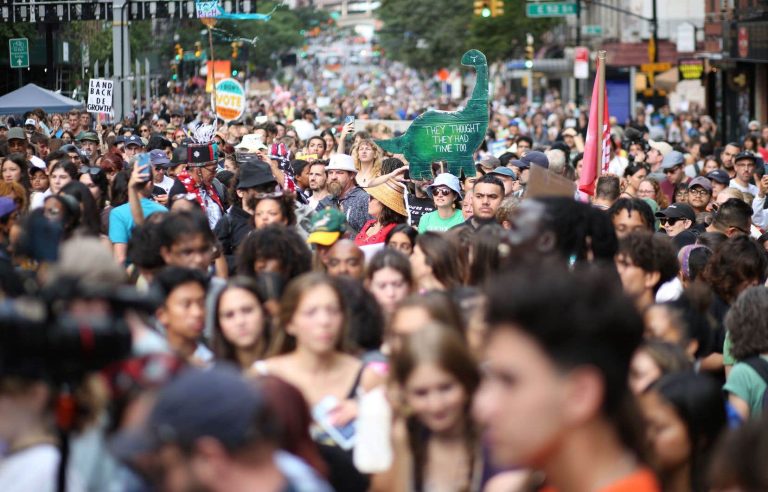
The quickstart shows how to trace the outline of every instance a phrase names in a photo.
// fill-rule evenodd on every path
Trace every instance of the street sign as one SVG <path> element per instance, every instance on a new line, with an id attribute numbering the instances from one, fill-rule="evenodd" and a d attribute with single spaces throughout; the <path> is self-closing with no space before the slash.
<path id="1" fill-rule="evenodd" d="M 526 13 L 527 17 L 563 17 L 569 15 L 573 15 L 577 14 L 577 4 L 568 2 L 547 2 L 543 3 L 526 3 Z"/>
<path id="2" fill-rule="evenodd" d="M 663 72 L 672 69 L 672 64 L 668 62 L 664 62 L 662 63 L 649 63 L 641 65 L 641 72 Z"/>
<path id="3" fill-rule="evenodd" d="M 9 40 L 9 45 L 10 67 L 13 68 L 25 68 L 29 67 L 29 46 L 27 38 L 13 38 Z"/>
<path id="4" fill-rule="evenodd" d="M 581 28 L 582 35 L 589 36 L 599 36 L 603 34 L 603 29 L 601 25 L 583 25 Z"/>
<path id="5" fill-rule="evenodd" d="M 574 47 L 574 78 L 579 79 L 587 79 L 589 74 L 589 51 L 587 47 Z"/>

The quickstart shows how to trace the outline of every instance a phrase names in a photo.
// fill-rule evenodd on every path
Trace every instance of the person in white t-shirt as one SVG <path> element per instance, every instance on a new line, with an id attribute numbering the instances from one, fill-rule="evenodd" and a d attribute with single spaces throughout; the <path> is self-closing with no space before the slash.
<path id="1" fill-rule="evenodd" d="M 750 183 L 754 173 L 756 164 L 756 159 L 755 155 L 749 152 L 740 152 L 734 159 L 734 165 L 735 175 L 730 182 L 730 187 L 734 188 L 744 193 L 749 193 L 756 197 L 759 191 L 757 186 Z"/>

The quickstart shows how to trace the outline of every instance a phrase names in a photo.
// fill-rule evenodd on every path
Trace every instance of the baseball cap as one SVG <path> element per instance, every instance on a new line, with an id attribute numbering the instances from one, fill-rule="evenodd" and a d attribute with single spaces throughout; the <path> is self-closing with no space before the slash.
<path id="1" fill-rule="evenodd" d="M 40 158 L 36 156 L 31 156 L 29 159 L 30 163 L 34 169 L 35 168 L 45 170 L 46 168 L 46 163 Z M 30 169 L 31 173 L 33 169 Z"/>
<path id="2" fill-rule="evenodd" d="M 536 165 L 548 169 L 549 165 L 549 161 L 547 157 L 543 152 L 537 151 L 530 151 L 523 156 L 520 160 L 520 169 L 528 169 L 532 165 Z"/>
<path id="3" fill-rule="evenodd" d="M 742 151 L 735 156 L 733 161 L 734 163 L 740 160 L 747 159 L 751 160 L 754 164 L 756 162 L 757 158 L 753 153 L 746 151 Z"/>
<path id="4" fill-rule="evenodd" d="M 218 365 L 207 369 L 190 368 L 182 372 L 161 390 L 143 428 L 119 433 L 110 443 L 110 447 L 117 457 L 127 461 L 142 453 L 157 450 L 164 444 L 173 443 L 185 448 L 192 447 L 199 438 L 213 437 L 229 450 L 237 449 L 258 437 L 271 434 L 267 428 L 255 428 L 257 424 L 269 425 L 268 410 L 263 394 L 252 385 L 248 384 L 234 366 Z"/>
<path id="5" fill-rule="evenodd" d="M 325 246 L 331 246 L 337 241 L 346 230 L 346 218 L 343 212 L 331 207 L 329 207 L 315 213 L 311 218 L 310 234 L 306 242 L 312 244 L 319 244 Z"/>
<path id="6" fill-rule="evenodd" d="M 679 218 L 688 219 L 695 222 L 696 216 L 694 211 L 688 204 L 680 203 L 674 203 L 665 209 L 655 214 L 656 218 Z"/>
<path id="7" fill-rule="evenodd" d="M 476 162 L 476 166 L 482 167 L 482 168 L 487 170 L 491 170 L 500 166 L 500 162 L 498 158 L 490 154 L 483 157 L 483 158 Z"/>
<path id="8" fill-rule="evenodd" d="M 141 147 L 145 146 L 144 145 L 144 144 L 140 137 L 136 135 L 133 135 L 125 137 L 125 146 L 135 145 Z"/>
<path id="9" fill-rule="evenodd" d="M 17 209 L 17 206 L 13 199 L 6 196 L 0 196 L 0 218 L 4 218 Z"/>
<path id="10" fill-rule="evenodd" d="M 724 170 L 720 169 L 715 170 L 710 172 L 706 177 L 711 180 L 717 182 L 721 184 L 729 185 L 730 181 L 730 177 L 728 173 Z"/>
<path id="11" fill-rule="evenodd" d="M 487 174 L 494 174 L 509 177 L 513 179 L 517 179 L 517 177 L 513 170 L 507 167 L 501 166 L 499 166 L 489 173 Z"/>
<path id="12" fill-rule="evenodd" d="M 448 173 L 439 173 L 432 182 L 433 183 L 426 187 L 427 192 L 431 197 L 433 188 L 440 186 L 445 186 L 453 191 L 458 194 L 459 198 L 463 198 L 460 183 L 458 178 L 452 174 Z"/>
<path id="13" fill-rule="evenodd" d="M 664 156 L 661 166 L 661 170 L 667 170 L 683 164 L 685 162 L 684 155 L 680 152 L 673 150 Z"/>
<path id="14" fill-rule="evenodd" d="M 690 190 L 695 186 L 699 186 L 710 192 L 712 191 L 712 185 L 710 180 L 703 176 L 699 176 L 690 181 L 688 188 Z"/>
<path id="15" fill-rule="evenodd" d="M 6 138 L 9 141 L 15 139 L 24 140 L 28 139 L 27 138 L 26 134 L 22 128 L 18 127 L 14 127 L 9 130 Z"/>
<path id="16" fill-rule="evenodd" d="M 278 184 L 272 173 L 268 164 L 260 160 L 254 156 L 249 156 L 246 158 L 241 156 L 238 160 L 240 167 L 240 173 L 237 189 L 246 189 L 271 183 Z"/>
<path id="17" fill-rule="evenodd" d="M 77 137 L 77 141 L 90 141 L 97 142 L 98 144 L 99 140 L 98 137 L 95 132 L 83 132 Z"/>
<path id="18" fill-rule="evenodd" d="M 357 173 L 357 169 L 355 167 L 353 158 L 349 155 L 337 153 L 338 154 L 332 154 L 327 167 L 326 166 L 326 171 L 335 170 L 347 171 L 348 172 Z"/>
<path id="19" fill-rule="evenodd" d="M 651 148 L 655 149 L 660 152 L 662 156 L 665 156 L 674 150 L 669 143 L 662 141 L 649 140 L 648 143 Z"/>
<path id="20" fill-rule="evenodd" d="M 115 144 L 124 143 L 125 143 L 126 139 L 126 137 L 122 135 L 119 135 L 115 137 L 114 142 Z"/>
<path id="21" fill-rule="evenodd" d="M 149 152 L 150 159 L 151 165 L 155 166 L 166 167 L 171 163 L 170 159 L 168 159 L 167 154 L 162 149 L 156 149 Z"/>
<path id="22" fill-rule="evenodd" d="M 36 127 L 37 125 L 37 124 L 36 120 L 32 118 L 27 118 L 24 124 L 25 128 L 27 126 L 31 126 Z"/>

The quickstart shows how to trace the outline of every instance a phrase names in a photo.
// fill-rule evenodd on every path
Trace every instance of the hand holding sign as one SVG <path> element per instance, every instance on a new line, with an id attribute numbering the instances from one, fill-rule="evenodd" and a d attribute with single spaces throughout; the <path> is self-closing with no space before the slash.
<path id="1" fill-rule="evenodd" d="M 448 172 L 456 175 L 475 176 L 473 155 L 484 139 L 489 120 L 488 107 L 488 69 L 485 55 L 477 50 L 470 50 L 462 56 L 461 64 L 475 68 L 477 73 L 476 85 L 466 107 L 459 111 L 450 112 L 433 110 L 424 113 L 415 119 L 404 135 L 388 140 L 376 140 L 377 144 L 385 151 L 404 154 L 410 164 L 410 175 L 416 179 L 424 178 L 431 175 L 431 163 L 442 159 L 448 163 Z"/>

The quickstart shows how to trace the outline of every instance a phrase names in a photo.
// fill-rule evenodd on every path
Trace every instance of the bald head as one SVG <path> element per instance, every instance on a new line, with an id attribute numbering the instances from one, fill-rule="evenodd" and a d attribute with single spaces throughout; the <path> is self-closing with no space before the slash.
<path id="1" fill-rule="evenodd" d="M 352 240 L 346 239 L 340 239 L 330 249 L 325 259 L 325 264 L 329 275 L 334 276 L 339 276 L 344 275 L 361 280 L 364 272 L 364 255 L 362 251 Z"/>

